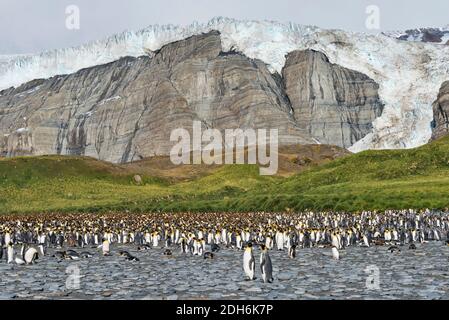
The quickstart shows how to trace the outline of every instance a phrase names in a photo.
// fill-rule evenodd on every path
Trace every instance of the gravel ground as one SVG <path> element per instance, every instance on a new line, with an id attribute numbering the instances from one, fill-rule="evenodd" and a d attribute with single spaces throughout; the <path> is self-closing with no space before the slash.
<path id="1" fill-rule="evenodd" d="M 258 264 L 256 264 L 256 281 L 246 281 L 242 268 L 242 251 L 223 249 L 217 253 L 214 260 L 204 260 L 201 256 L 182 255 L 176 247 L 172 256 L 163 256 L 163 249 L 157 248 L 141 252 L 136 251 L 136 246 L 112 246 L 113 257 L 102 257 L 97 249 L 77 249 L 78 252 L 87 251 L 93 253 L 94 257 L 75 261 L 61 261 L 51 256 L 55 250 L 50 249 L 46 257 L 41 258 L 37 264 L 28 266 L 8 265 L 3 259 L 0 263 L 0 299 L 281 299 L 285 300 L 300 299 L 449 299 L 449 247 L 440 242 L 418 245 L 417 250 L 409 250 L 407 246 L 401 247 L 401 252 L 393 253 L 388 252 L 386 247 L 373 247 L 369 248 L 351 247 L 341 251 L 341 261 L 332 260 L 330 249 L 300 249 L 295 260 L 288 259 L 286 252 L 273 251 L 269 252 L 273 262 L 274 280 L 273 284 L 264 284 L 261 280 Z M 373 266 L 379 269 L 379 289 L 367 289 L 367 279 L 372 273 L 367 270 L 376 270 Z M 131 262 L 118 255 L 118 250 L 126 250 L 141 260 L 138 262 Z M 76 287 L 76 273 L 79 269 L 79 288 Z M 255 253 L 256 263 L 259 258 L 259 252 L 256 248 Z"/>

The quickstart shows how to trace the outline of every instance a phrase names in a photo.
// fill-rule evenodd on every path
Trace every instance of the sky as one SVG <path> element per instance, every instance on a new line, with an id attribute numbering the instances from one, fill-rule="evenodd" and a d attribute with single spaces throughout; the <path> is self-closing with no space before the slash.
<path id="1" fill-rule="evenodd" d="M 396 30 L 404 30 L 419 27 L 437 27 L 449 25 L 449 0 L 270 0 L 62 0 L 0 0 L 0 54 L 12 54 L 35 53 L 48 50 L 79 45 L 94 40 L 98 40 L 125 30 L 138 30 L 153 24 L 171 24 L 188 25 L 194 21 L 205 22 L 216 16 L 220 16 L 239 19 L 262 20 L 266 19 L 282 22 L 292 22 L 301 24 L 363 32 L 376 32 Z M 379 29 L 369 31 L 366 27 L 367 14 L 366 10 L 369 5 L 376 5 L 379 9 Z M 66 22 L 72 11 L 66 14 L 66 7 L 75 4 L 79 9 L 79 28 L 67 28 Z"/>

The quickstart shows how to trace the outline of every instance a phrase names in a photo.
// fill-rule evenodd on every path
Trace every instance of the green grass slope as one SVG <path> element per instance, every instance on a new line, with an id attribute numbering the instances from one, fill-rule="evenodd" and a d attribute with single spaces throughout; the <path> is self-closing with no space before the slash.
<path id="1" fill-rule="evenodd" d="M 212 170 L 208 169 L 208 174 L 193 180 L 174 182 L 170 179 L 166 179 L 142 174 L 142 170 L 135 170 L 84 157 L 43 156 L 45 157 L 20 157 L 9 159 L 0 159 L 0 213 L 16 213 L 61 211 L 65 212 L 78 211 L 96 211 L 125 210 L 136 211 L 161 210 L 167 208 L 177 209 L 177 204 L 187 201 L 190 208 L 194 209 L 204 202 L 222 200 L 228 197 L 235 197 L 260 184 L 269 184 L 278 178 L 258 176 L 258 167 L 246 165 L 218 167 Z M 139 174 L 143 179 L 143 184 L 137 184 L 134 179 L 134 174 Z"/>
<path id="2" fill-rule="evenodd" d="M 223 166 L 210 169 L 195 178 L 177 181 L 159 176 L 149 176 L 143 168 L 132 169 L 99 161 L 90 158 L 49 156 L 45 157 L 23 157 L 0 160 L 0 213 L 17 212 L 21 213 L 49 211 L 110 211 L 125 210 L 136 212 L 164 210 L 177 211 L 239 211 L 262 210 L 268 211 L 292 209 L 298 210 L 311 209 L 319 210 L 326 209 L 355 211 L 373 209 L 428 208 L 440 208 L 449 207 L 449 136 L 422 147 L 410 150 L 368 151 L 344 157 L 322 165 L 318 165 L 288 178 L 260 176 L 256 166 L 245 165 Z M 144 177 L 141 185 L 135 184 L 133 177 L 136 173 Z"/>
<path id="3" fill-rule="evenodd" d="M 422 208 L 443 208 L 449 205 L 449 136 L 437 141 L 433 142 L 417 149 L 403 150 L 368 151 L 342 158 L 285 180 L 276 189 L 280 190 L 280 204 L 299 209 L 309 208 L 347 210 L 379 209 Z"/>

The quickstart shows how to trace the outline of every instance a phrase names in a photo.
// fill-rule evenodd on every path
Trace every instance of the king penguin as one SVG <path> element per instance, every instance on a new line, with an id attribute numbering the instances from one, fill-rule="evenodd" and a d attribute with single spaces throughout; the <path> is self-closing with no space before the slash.
<path id="1" fill-rule="evenodd" d="M 250 280 L 254 280 L 255 278 L 255 262 L 253 252 L 252 244 L 248 243 L 245 249 L 243 257 L 243 268 L 246 275 L 249 279 Z"/>
<path id="2" fill-rule="evenodd" d="M 14 250 L 12 242 L 9 242 L 7 246 L 7 263 L 9 264 L 13 262 L 14 260 Z"/>
<path id="3" fill-rule="evenodd" d="M 214 259 L 214 254 L 211 252 L 205 252 L 203 256 L 204 259 Z"/>
<path id="4" fill-rule="evenodd" d="M 181 240 L 180 249 L 181 247 L 181 253 L 186 254 L 188 249 L 187 242 L 185 238 L 183 237 Z"/>
<path id="5" fill-rule="evenodd" d="M 338 249 L 334 246 L 332 248 L 332 253 L 333 259 L 338 260 L 340 259 L 340 257 Z"/>
<path id="6" fill-rule="evenodd" d="M 288 257 L 291 259 L 295 258 L 296 256 L 296 245 L 293 245 L 289 247 L 288 253 Z"/>
<path id="7" fill-rule="evenodd" d="M 273 280 L 272 273 L 272 266 L 271 259 L 269 255 L 268 250 L 265 246 L 266 245 L 261 245 L 261 249 L 262 251 L 260 257 L 260 266 L 262 277 L 264 283 L 268 283 L 266 282 L 272 283 L 274 279 Z"/>
<path id="8" fill-rule="evenodd" d="M 219 245 L 218 245 L 214 243 L 211 245 L 211 251 L 214 252 L 218 252 L 220 249 Z"/>
<path id="9" fill-rule="evenodd" d="M 26 250 L 24 254 L 24 260 L 27 265 L 35 263 L 35 260 L 38 259 L 38 252 L 35 248 L 31 247 Z"/>
<path id="10" fill-rule="evenodd" d="M 43 244 L 39 244 L 38 247 L 39 253 L 41 256 L 45 256 L 45 251 L 46 251 L 44 246 Z"/>
<path id="11" fill-rule="evenodd" d="M 108 240 L 107 239 L 103 239 L 102 246 L 101 244 L 102 252 L 103 256 L 110 256 L 110 245 Z"/>
<path id="12" fill-rule="evenodd" d="M 26 263 L 24 258 L 25 250 L 25 246 L 26 245 L 22 244 L 20 254 L 16 254 L 14 261 L 17 265 L 24 265 Z"/>

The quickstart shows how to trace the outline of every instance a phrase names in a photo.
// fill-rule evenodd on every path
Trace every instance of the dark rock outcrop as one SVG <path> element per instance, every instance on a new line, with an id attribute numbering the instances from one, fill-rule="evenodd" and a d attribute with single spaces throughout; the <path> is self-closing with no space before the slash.
<path id="1" fill-rule="evenodd" d="M 449 81 L 447 81 L 442 84 L 437 100 L 433 103 L 433 111 L 434 119 L 432 123 L 432 136 L 431 140 L 435 140 L 441 138 L 449 133 Z"/>
<path id="2" fill-rule="evenodd" d="M 289 54 L 283 71 L 284 87 L 293 107 L 295 118 L 300 127 L 306 129 L 310 136 L 323 143 L 345 147 L 349 147 L 362 138 L 372 130 L 372 122 L 381 115 L 383 107 L 378 95 L 378 86 L 372 79 L 361 73 L 330 63 L 328 59 L 323 53 L 312 50 L 296 51 Z"/>
<path id="3" fill-rule="evenodd" d="M 213 31 L 169 44 L 147 56 L 136 58 L 126 57 L 111 63 L 81 70 L 73 74 L 33 81 L 16 88 L 11 88 L 0 92 L 0 156 L 56 154 L 90 156 L 103 160 L 119 163 L 132 161 L 155 155 L 168 155 L 174 143 L 170 141 L 170 131 L 179 128 L 191 129 L 193 121 L 201 121 L 203 128 L 229 129 L 246 128 L 278 129 L 281 145 L 317 143 L 332 143 L 346 148 L 369 132 L 372 120 L 381 113 L 382 108 L 377 95 L 377 85 L 369 78 L 359 73 L 330 64 L 323 54 L 310 51 L 292 53 L 287 60 L 283 79 L 278 74 L 272 75 L 263 61 L 251 59 L 236 51 L 222 52 L 220 33 Z"/>
<path id="4" fill-rule="evenodd" d="M 397 39 L 407 41 L 415 41 L 435 43 L 445 44 L 443 40 L 445 36 L 449 35 L 449 30 L 442 30 L 438 28 L 422 28 L 418 29 L 414 29 L 406 30 L 404 34 L 400 35 Z"/>

